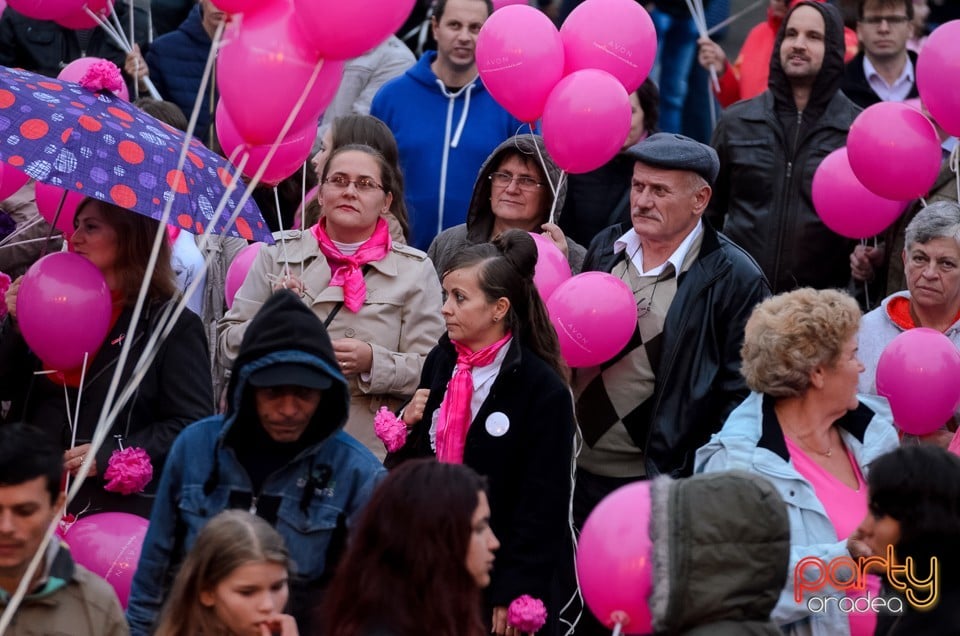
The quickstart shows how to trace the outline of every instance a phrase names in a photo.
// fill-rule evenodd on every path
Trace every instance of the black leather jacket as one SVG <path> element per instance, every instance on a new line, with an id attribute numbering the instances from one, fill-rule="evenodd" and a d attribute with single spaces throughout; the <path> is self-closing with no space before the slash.
<path id="1" fill-rule="evenodd" d="M 692 266 L 677 278 L 677 291 L 666 316 L 662 338 L 662 353 L 655 374 L 654 394 L 644 403 L 645 412 L 640 424 L 627 429 L 634 443 L 644 451 L 648 477 L 663 474 L 679 477 L 692 475 L 694 452 L 720 429 L 727 416 L 749 393 L 740 371 L 740 351 L 745 323 L 757 303 L 770 295 L 769 285 L 756 263 L 747 253 L 704 221 L 701 250 Z M 591 244 L 584 262 L 584 271 L 611 271 L 617 262 L 625 258 L 625 252 L 613 253 L 613 243 L 631 227 L 627 223 L 610 227 L 600 233 Z"/>

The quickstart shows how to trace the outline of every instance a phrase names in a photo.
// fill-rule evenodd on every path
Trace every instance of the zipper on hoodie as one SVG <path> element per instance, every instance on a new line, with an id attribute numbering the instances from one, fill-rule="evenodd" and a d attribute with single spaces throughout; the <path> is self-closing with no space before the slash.
<path id="1" fill-rule="evenodd" d="M 788 205 L 789 197 L 788 189 L 792 181 L 793 171 L 793 159 L 798 155 L 803 112 L 799 110 L 797 112 L 797 122 L 793 147 L 789 149 L 790 152 L 786 167 L 783 202 L 785 212 L 790 206 Z M 775 252 L 778 256 L 774 264 L 774 275 L 771 283 L 774 289 L 778 289 L 778 283 L 780 275 L 780 268 L 786 223 L 781 223 L 779 229 L 777 239 L 777 248 Z"/>
<path id="2" fill-rule="evenodd" d="M 448 105 L 445 125 L 444 142 L 441 163 L 440 183 L 436 235 L 440 234 L 443 230 L 443 223 L 445 207 L 447 172 L 450 149 L 458 146 L 465 125 L 469 110 L 471 94 L 475 86 L 476 78 L 456 92 L 452 94 L 438 77 L 436 81 L 442 94 L 448 98 Z M 453 129 L 453 115 L 456 101 L 461 95 L 465 95 L 464 100 L 464 105 L 455 133 Z"/>

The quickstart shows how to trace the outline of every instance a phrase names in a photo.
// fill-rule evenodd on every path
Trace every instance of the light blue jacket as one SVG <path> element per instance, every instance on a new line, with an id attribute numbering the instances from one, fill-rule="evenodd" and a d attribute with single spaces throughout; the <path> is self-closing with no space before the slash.
<path id="1" fill-rule="evenodd" d="M 773 484 L 787 505 L 791 531 L 791 552 L 787 583 L 771 616 L 787 635 L 847 636 L 849 632 L 848 616 L 835 610 L 814 614 L 807 609 L 806 599 L 798 604 L 794 599 L 794 569 L 798 561 L 805 557 L 817 557 L 826 562 L 836 557 L 849 556 L 846 546 L 846 538 L 839 539 L 812 485 L 798 473 L 789 457 L 783 435 L 772 409 L 772 399 L 754 392 L 732 412 L 719 433 L 714 434 L 709 442 L 696 452 L 695 473 L 742 469 L 762 475 Z M 865 477 L 870 465 L 877 457 L 895 449 L 899 443 L 889 406 L 885 398 L 860 394 L 860 406 L 836 422 L 845 445 L 852 453 Z M 830 587 L 806 595 L 843 595 L 842 591 Z"/>

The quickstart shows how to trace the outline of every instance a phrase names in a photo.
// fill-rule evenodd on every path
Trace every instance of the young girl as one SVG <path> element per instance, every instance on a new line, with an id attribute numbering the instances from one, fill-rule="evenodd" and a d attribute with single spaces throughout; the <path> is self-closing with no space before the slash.
<path id="1" fill-rule="evenodd" d="M 282 613 L 289 595 L 288 584 L 289 555 L 281 537 L 266 521 L 243 510 L 228 510 L 217 515 L 198 533 L 196 541 L 176 578 L 155 636 L 212 635 L 237 636 L 298 636 L 297 625 L 292 617 Z"/>

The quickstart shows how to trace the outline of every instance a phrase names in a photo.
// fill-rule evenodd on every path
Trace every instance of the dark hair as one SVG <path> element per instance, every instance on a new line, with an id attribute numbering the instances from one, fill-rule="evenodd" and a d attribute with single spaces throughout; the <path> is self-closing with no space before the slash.
<path id="1" fill-rule="evenodd" d="M 648 136 L 659 132 L 659 104 L 660 98 L 659 91 L 655 83 L 648 77 L 637 89 L 635 93 L 637 95 L 639 102 L 644 114 L 644 129 Z"/>
<path id="2" fill-rule="evenodd" d="M 898 559 L 913 557 L 923 568 L 931 555 L 943 558 L 945 552 L 956 556 L 960 550 L 960 458 L 933 444 L 903 446 L 876 459 L 871 465 L 867 480 L 869 488 L 869 508 L 871 513 L 890 516 L 900 523 L 900 539 L 895 548 Z M 959 564 L 955 559 L 950 565 L 955 567 Z"/>
<path id="3" fill-rule="evenodd" d="M 128 305 L 135 304 L 148 264 L 159 222 L 136 212 L 88 196 L 78 204 L 74 223 L 77 224 L 81 211 L 88 206 L 94 205 L 101 214 L 105 222 L 117 233 L 117 260 L 115 266 L 119 284 L 119 291 L 123 293 L 124 303 Z M 171 261 L 171 248 L 168 240 L 162 240 L 160 249 L 147 294 L 148 299 L 163 302 L 171 299 L 178 293 Z"/>
<path id="4" fill-rule="evenodd" d="M 869 2 L 875 3 L 880 8 L 892 8 L 902 4 L 906 12 L 906 16 L 909 20 L 913 20 L 914 16 L 914 8 L 912 0 L 859 0 L 857 4 L 857 16 L 858 20 L 863 20 L 865 5 Z"/>
<path id="5" fill-rule="evenodd" d="M 432 13 L 432 17 L 438 22 L 441 20 L 448 0 L 436 0 Z M 492 0 L 477 0 L 483 2 L 487 9 L 487 18 L 493 13 L 494 9 Z"/>
<path id="6" fill-rule="evenodd" d="M 249 563 L 263 561 L 278 564 L 288 569 L 290 565 L 289 553 L 280 534 L 264 520 L 244 510 L 227 510 L 216 515 L 201 529 L 175 580 L 155 636 L 179 636 L 187 634 L 219 634 L 222 628 L 212 609 L 200 604 L 200 593 L 211 591 L 237 568 Z"/>
<path id="7" fill-rule="evenodd" d="M 55 503 L 59 495 L 63 470 L 63 452 L 53 441 L 39 429 L 23 423 L 14 423 L 0 426 L 0 487 L 18 485 L 39 477 L 45 477 L 47 490 L 50 495 L 51 504 Z"/>
<path id="8" fill-rule="evenodd" d="M 481 635 L 483 631 L 480 588 L 466 566 L 474 512 L 479 504 L 479 493 L 486 490 L 485 481 L 472 468 L 459 464 L 440 463 L 431 458 L 407 461 L 391 472 L 377 488 L 363 511 L 348 548 L 325 595 L 322 613 L 326 632 L 340 636 L 356 636 L 379 626 L 399 635 L 426 634 L 441 636 Z"/>
<path id="9" fill-rule="evenodd" d="M 569 371 L 562 357 L 556 332 L 549 318 L 544 304 L 534 284 L 533 278 L 538 255 L 536 244 L 527 232 L 512 228 L 489 242 L 471 245 L 456 253 L 442 275 L 441 280 L 450 272 L 480 264 L 478 282 L 488 301 L 492 303 L 503 296 L 510 301 L 510 309 L 506 317 L 505 326 L 519 336 L 521 341 L 558 373 L 566 382 L 569 378 Z"/>
<path id="10" fill-rule="evenodd" d="M 189 124 L 188 120 L 181 108 L 172 102 L 159 100 L 148 97 L 141 97 L 135 101 L 133 105 L 159 121 L 167 124 L 181 131 L 185 132 Z"/>

